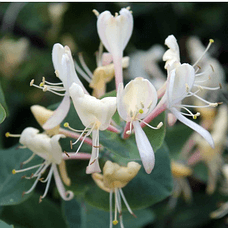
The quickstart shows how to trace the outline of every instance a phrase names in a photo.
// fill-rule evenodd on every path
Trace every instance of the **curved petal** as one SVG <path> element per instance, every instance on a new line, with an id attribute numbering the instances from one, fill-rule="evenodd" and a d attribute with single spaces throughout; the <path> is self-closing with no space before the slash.
<path id="1" fill-rule="evenodd" d="M 194 130 L 195 131 L 199 133 L 209 144 L 213 149 L 214 147 L 214 142 L 212 137 L 210 133 L 202 127 L 194 122 L 190 120 L 185 117 L 175 108 L 170 108 L 170 111 L 175 115 L 178 120 Z"/>
<path id="2" fill-rule="evenodd" d="M 43 126 L 43 129 L 47 130 L 50 129 L 54 128 L 56 126 L 61 123 L 66 116 L 70 108 L 70 99 L 69 95 L 66 94 L 64 97 L 64 98 L 59 106 L 54 112 L 54 113 L 47 121 Z"/>
<path id="3" fill-rule="evenodd" d="M 145 171 L 149 174 L 150 174 L 154 167 L 155 163 L 155 158 L 153 149 L 145 133 L 142 129 L 139 122 L 138 121 L 134 121 L 133 124 L 135 131 L 135 136 L 136 142 L 140 155 Z"/>
<path id="4" fill-rule="evenodd" d="M 60 195 L 65 201 L 69 201 L 69 200 L 73 199 L 74 195 L 72 191 L 66 191 L 61 179 L 58 172 L 57 168 L 55 164 L 52 164 L 53 169 L 54 173 L 54 177 L 56 184 L 58 190 Z"/>

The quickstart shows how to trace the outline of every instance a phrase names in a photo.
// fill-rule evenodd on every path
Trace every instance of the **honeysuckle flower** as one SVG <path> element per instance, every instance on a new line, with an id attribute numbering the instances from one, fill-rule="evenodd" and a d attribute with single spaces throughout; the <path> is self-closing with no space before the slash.
<path id="1" fill-rule="evenodd" d="M 55 182 L 60 195 L 65 200 L 71 200 L 73 197 L 73 192 L 69 191 L 65 191 L 64 186 L 60 178 L 57 166 L 61 163 L 63 159 L 63 155 L 61 147 L 59 143 L 59 139 L 65 137 L 64 135 L 58 134 L 50 138 L 47 134 L 41 133 L 39 135 L 39 130 L 31 127 L 26 127 L 23 131 L 18 137 L 20 137 L 19 142 L 25 147 L 31 150 L 33 153 L 31 157 L 22 164 L 26 164 L 31 161 L 34 156 L 37 155 L 44 159 L 43 163 L 30 167 L 23 169 L 17 170 L 13 170 L 12 173 L 14 174 L 22 172 L 33 169 L 38 168 L 34 174 L 30 177 L 24 177 L 27 179 L 37 178 L 36 179 L 32 187 L 27 191 L 22 194 L 28 194 L 33 191 L 37 184 L 39 180 L 44 183 L 47 182 L 44 194 L 40 198 L 40 203 L 46 195 L 48 191 L 53 173 L 54 175 Z M 50 165 L 50 170 L 45 180 L 41 179 L 42 174 L 46 171 Z"/>
<path id="2" fill-rule="evenodd" d="M 126 167 L 120 166 L 116 163 L 112 163 L 111 161 L 106 161 L 106 162 L 103 168 L 103 174 L 94 173 L 93 172 L 92 177 L 96 184 L 103 190 L 110 193 L 110 199 L 109 197 L 110 205 L 110 228 L 112 228 L 112 224 L 116 225 L 118 223 L 117 216 L 117 211 L 119 212 L 120 222 L 120 224 L 121 228 L 124 228 L 123 221 L 122 213 L 121 198 L 121 196 L 128 210 L 132 215 L 136 217 L 134 213 L 132 211 L 126 199 L 122 190 L 122 188 L 126 186 L 137 174 L 141 167 L 142 166 L 135 162 L 129 162 Z M 114 219 L 113 221 L 112 210 L 112 196 L 114 192 L 115 194 L 115 214 Z"/>
<path id="3" fill-rule="evenodd" d="M 52 55 L 52 59 L 55 71 L 56 76 L 63 82 L 59 83 L 51 83 L 46 81 L 44 77 L 39 86 L 35 85 L 33 79 L 29 85 L 39 88 L 43 89 L 43 91 L 49 91 L 60 96 L 64 96 L 63 100 L 59 106 L 54 112 L 54 113 L 43 126 L 44 129 L 51 129 L 61 123 L 66 116 L 69 110 L 70 106 L 70 100 L 69 89 L 73 82 L 81 86 L 85 93 L 88 93 L 79 79 L 74 68 L 74 62 L 71 53 L 70 48 L 67 46 L 63 47 L 61 44 L 57 43 L 53 45 Z"/>
<path id="4" fill-rule="evenodd" d="M 228 125 L 228 121 L 227 117 L 228 113 L 228 109 L 226 105 L 221 105 L 218 109 L 218 113 L 214 120 L 213 126 L 212 127 L 211 134 L 214 140 L 214 145 L 215 145 L 213 149 L 198 137 L 195 137 L 196 147 L 195 151 L 193 153 L 192 157 L 189 158 L 189 164 L 193 157 L 197 155 L 201 158 L 197 160 L 205 162 L 208 168 L 208 179 L 206 191 L 209 194 L 213 194 L 215 190 L 217 181 L 220 173 L 223 166 L 223 161 L 222 154 L 224 150 L 224 146 L 226 141 L 227 135 Z"/>
<path id="5" fill-rule="evenodd" d="M 123 55 L 123 51 L 125 48 L 131 36 L 133 29 L 133 21 L 132 12 L 128 10 L 130 9 L 128 8 L 122 8 L 119 13 L 120 14 L 119 16 L 117 12 L 113 17 L 109 11 L 105 11 L 100 14 L 95 10 L 94 11 L 98 18 L 97 22 L 97 26 L 98 34 L 101 40 L 105 47 L 112 56 L 114 64 L 115 70 L 116 89 L 120 83 L 123 81 L 122 72 L 122 63 L 121 65 Z"/>
<path id="6" fill-rule="evenodd" d="M 197 78 L 201 76 L 201 74 L 197 74 L 197 70 L 194 69 L 194 66 L 199 62 L 202 57 L 192 66 L 186 63 L 181 64 L 179 60 L 179 50 L 176 39 L 172 34 L 165 40 L 165 44 L 170 48 L 165 53 L 162 59 L 166 61 L 165 67 L 168 72 L 167 86 L 165 95 L 163 97 L 161 102 L 166 103 L 168 109 L 179 121 L 183 123 L 197 132 L 203 137 L 204 137 L 213 149 L 214 143 L 212 138 L 209 132 L 202 127 L 186 118 L 185 116 L 190 116 L 195 119 L 201 114 L 198 112 L 194 115 L 188 108 L 216 107 L 219 103 L 210 103 L 196 94 L 202 89 L 215 90 L 221 87 L 209 88 L 211 87 L 206 87 L 199 83 L 203 82 Z M 202 101 L 206 105 L 199 106 L 182 104 L 183 100 L 188 97 L 194 97 Z M 213 40 L 210 40 L 209 44 L 203 54 L 208 50 Z M 188 112 L 181 112 L 181 108 Z M 196 88 L 196 91 L 193 92 L 191 91 Z"/>
<path id="7" fill-rule="evenodd" d="M 183 163 L 178 161 L 172 160 L 171 163 L 171 170 L 173 177 L 174 184 L 173 193 L 173 198 L 170 199 L 170 203 L 169 204 L 171 208 L 174 208 L 176 204 L 177 200 L 178 197 L 183 193 L 184 198 L 187 203 L 191 202 L 192 197 L 192 193 L 191 188 L 188 182 L 187 177 L 192 175 L 193 172 L 192 169 Z"/>
<path id="8" fill-rule="evenodd" d="M 84 93 L 83 89 L 77 84 L 73 83 L 69 90 L 70 95 L 73 101 L 74 106 L 77 112 L 80 119 L 85 127 L 85 129 L 81 135 L 82 136 L 86 130 L 90 128 L 84 137 L 81 143 L 76 152 L 78 152 L 85 138 L 92 133 L 92 142 L 93 140 L 92 154 L 91 158 L 89 162 L 89 165 L 86 170 L 86 173 L 99 172 L 101 171 L 99 165 L 98 161 L 99 153 L 99 130 L 103 131 L 107 129 L 116 110 L 116 97 L 107 97 L 100 100 L 94 97 Z M 77 141 L 73 144 L 77 143 L 78 139 Z"/>
<path id="9" fill-rule="evenodd" d="M 120 83 L 117 94 L 117 109 L 119 114 L 122 119 L 130 123 L 130 130 L 126 133 L 131 135 L 132 129 L 132 125 L 134 126 L 136 142 L 144 168 L 148 174 L 152 171 L 155 162 L 154 153 L 153 149 L 146 135 L 142 129 L 139 122 L 143 121 L 144 118 L 149 115 L 156 105 L 157 101 L 157 95 L 156 90 L 152 84 L 146 79 L 140 78 L 138 77 L 127 84 L 124 89 L 123 84 L 124 83 Z M 157 128 L 155 128 L 149 125 L 148 126 L 154 129 L 160 128 L 163 124 L 161 122 Z"/>

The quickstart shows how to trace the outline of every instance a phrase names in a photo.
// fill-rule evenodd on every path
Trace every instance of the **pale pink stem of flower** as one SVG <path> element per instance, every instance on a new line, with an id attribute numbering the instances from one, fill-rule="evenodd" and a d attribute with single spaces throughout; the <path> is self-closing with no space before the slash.
<path id="1" fill-rule="evenodd" d="M 75 152 L 65 152 L 67 153 L 63 153 L 63 160 L 71 160 L 75 159 L 78 160 L 76 159 L 81 160 L 87 160 L 91 158 L 91 154 L 90 153 L 78 152 L 76 155 Z"/>
<path id="2" fill-rule="evenodd" d="M 164 94 L 165 94 L 167 85 L 167 81 L 165 81 L 165 82 L 161 88 L 157 91 L 157 96 L 159 100 Z"/>
<path id="3" fill-rule="evenodd" d="M 108 125 L 110 126 L 106 129 L 109 131 L 117 133 L 120 133 L 120 130 L 119 130 L 115 127 L 111 125 Z"/>
<path id="4" fill-rule="evenodd" d="M 196 150 L 188 160 L 188 165 L 194 165 L 200 161 L 202 160 L 202 156 L 201 155 L 200 150 Z"/>
<path id="5" fill-rule="evenodd" d="M 114 66 L 115 72 L 115 78 L 116 90 L 118 90 L 118 88 L 119 84 L 123 82 L 123 77 L 122 62 L 122 56 L 118 56 L 114 58 L 113 59 Z"/>
<path id="6" fill-rule="evenodd" d="M 61 128 L 59 130 L 59 134 L 63 134 L 68 137 L 77 139 L 79 138 L 81 134 L 74 132 Z M 84 141 L 85 143 L 92 146 L 92 141 L 91 139 L 87 137 Z M 83 138 L 82 136 L 80 140 L 81 140 L 82 142 Z"/>

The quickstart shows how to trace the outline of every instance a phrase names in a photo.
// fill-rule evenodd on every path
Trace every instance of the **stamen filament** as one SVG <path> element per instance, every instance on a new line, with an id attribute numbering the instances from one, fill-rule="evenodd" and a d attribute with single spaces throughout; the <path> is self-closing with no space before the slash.
<path id="1" fill-rule="evenodd" d="M 147 126 L 151 128 L 152 129 L 156 129 L 154 130 L 159 129 L 163 126 L 163 122 L 161 122 L 156 126 L 158 127 L 154 127 L 150 125 L 144 121 L 140 119 L 137 118 L 135 119 L 143 123 Z"/>
<path id="2" fill-rule="evenodd" d="M 68 122 L 66 122 L 64 123 L 64 127 L 65 127 L 75 132 L 85 132 L 86 130 L 87 129 L 82 130 L 77 130 L 71 127 L 70 127 Z M 89 130 L 87 130 L 87 131 L 88 131 Z"/>
<path id="3" fill-rule="evenodd" d="M 51 168 L 47 177 L 46 180 L 48 180 L 45 190 L 44 194 L 40 197 L 40 201 L 41 203 L 42 199 L 46 197 L 48 190 L 50 186 L 51 181 L 53 172 L 53 166 L 51 166 Z"/>
<path id="4" fill-rule="evenodd" d="M 130 214 L 132 214 L 135 218 L 136 216 L 131 209 L 127 201 L 121 188 L 119 188 L 119 191 L 126 206 Z"/>
<path id="5" fill-rule="evenodd" d="M 110 190 L 109 199 L 110 213 L 110 228 L 112 228 L 112 200 L 113 190 L 112 189 Z"/>
<path id="6" fill-rule="evenodd" d="M 211 39 L 210 38 L 209 43 L 207 47 L 204 52 L 203 52 L 201 56 L 193 65 L 194 68 L 200 61 L 209 49 L 211 45 L 214 41 L 215 40 Z"/>
<path id="7" fill-rule="evenodd" d="M 28 159 L 21 163 L 21 167 L 26 164 L 30 162 L 34 157 L 36 154 L 34 153 L 33 152 L 32 157 L 31 155 Z"/>
<path id="8" fill-rule="evenodd" d="M 91 83 L 92 80 L 91 79 L 80 67 L 77 63 L 76 61 L 74 62 L 76 71 L 89 83 Z"/>
<path id="9" fill-rule="evenodd" d="M 32 186 L 28 191 L 24 192 L 24 194 L 28 194 L 33 191 L 33 190 L 36 186 L 41 176 L 41 172 L 36 179 Z"/>
<path id="10" fill-rule="evenodd" d="M 204 89 L 211 90 L 217 90 L 221 88 L 220 86 L 216 87 L 208 87 L 195 84 L 193 85 L 195 86 L 199 86 Z"/>
<path id="11" fill-rule="evenodd" d="M 78 57 L 79 55 L 79 60 L 83 68 L 90 77 L 93 78 L 93 75 L 89 68 L 87 66 L 84 60 L 82 53 L 79 53 Z"/>
<path id="12" fill-rule="evenodd" d="M 5 135 L 5 137 L 21 137 L 21 135 L 19 134 L 11 134 L 8 132 L 6 132 Z"/>
<path id="13" fill-rule="evenodd" d="M 13 169 L 12 172 L 14 174 L 27 171 L 41 166 L 42 165 L 44 164 L 42 163 L 43 164 L 34 165 L 34 166 L 19 170 L 17 170 Z"/>

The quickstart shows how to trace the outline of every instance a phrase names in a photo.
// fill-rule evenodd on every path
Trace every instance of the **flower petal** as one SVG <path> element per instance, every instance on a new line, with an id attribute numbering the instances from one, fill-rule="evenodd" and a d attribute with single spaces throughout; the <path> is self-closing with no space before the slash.
<path id="1" fill-rule="evenodd" d="M 54 112 L 54 113 L 47 121 L 43 126 L 43 129 L 48 130 L 46 129 L 51 129 L 53 128 L 62 122 L 66 116 L 70 108 L 70 99 L 69 95 L 65 95 L 64 98 L 59 106 Z"/>
<path id="2" fill-rule="evenodd" d="M 55 164 L 52 164 L 54 173 L 54 177 L 56 184 L 58 190 L 60 195 L 65 201 L 69 201 L 69 200 L 73 199 L 74 195 L 72 191 L 66 191 L 61 179 L 59 175 L 58 170 Z"/>
<path id="3" fill-rule="evenodd" d="M 154 167 L 155 163 L 155 158 L 153 149 L 145 133 L 142 129 L 139 122 L 138 121 L 134 121 L 133 124 L 135 131 L 135 137 L 137 145 L 140 155 L 145 171 L 149 174 L 150 174 Z"/>
<path id="4" fill-rule="evenodd" d="M 214 147 L 214 142 L 212 137 L 210 133 L 202 127 L 194 122 L 190 120 L 185 117 L 175 108 L 170 108 L 170 111 L 175 115 L 178 120 L 194 130 L 195 131 L 199 133 L 209 144 L 213 149 Z"/>

